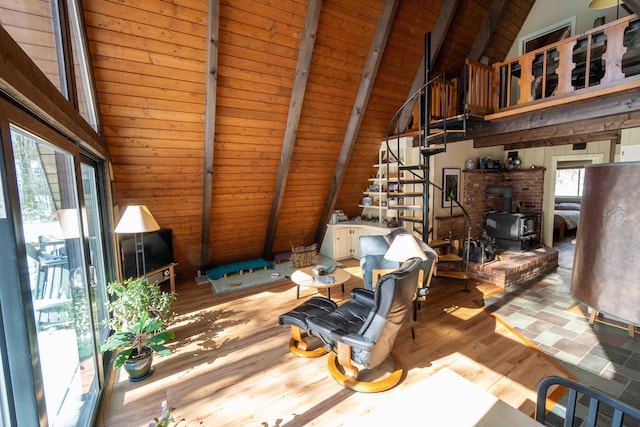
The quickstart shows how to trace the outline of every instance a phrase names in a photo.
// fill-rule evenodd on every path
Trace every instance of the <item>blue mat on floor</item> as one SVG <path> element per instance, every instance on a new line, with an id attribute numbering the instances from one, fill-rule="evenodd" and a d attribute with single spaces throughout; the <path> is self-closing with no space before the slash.
<path id="1" fill-rule="evenodd" d="M 290 261 L 285 261 L 278 264 L 274 264 L 272 269 L 267 270 L 259 269 L 253 271 L 253 273 L 235 274 L 229 274 L 226 278 L 222 278 L 208 281 L 214 294 L 220 294 L 263 285 L 271 284 L 289 279 L 291 275 L 296 269 L 292 266 Z M 343 265 L 329 258 L 319 255 L 316 258 L 316 264 L 331 265 L 342 267 Z"/>
<path id="2" fill-rule="evenodd" d="M 245 272 L 266 268 L 273 269 L 273 265 L 269 262 L 263 259 L 255 259 L 255 260 L 239 262 L 220 266 L 207 270 L 206 275 L 212 280 L 216 280 L 224 277 L 225 274 Z"/>

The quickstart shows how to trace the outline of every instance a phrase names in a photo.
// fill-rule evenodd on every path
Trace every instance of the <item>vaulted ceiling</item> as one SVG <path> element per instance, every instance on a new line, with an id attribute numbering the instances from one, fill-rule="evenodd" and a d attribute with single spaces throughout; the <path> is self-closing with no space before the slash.
<path id="1" fill-rule="evenodd" d="M 183 270 L 190 273 L 201 267 L 254 258 L 291 249 L 292 245 L 307 245 L 317 240 L 333 206 L 355 215 L 390 117 L 408 96 L 420 73 L 426 32 L 431 33 L 433 65 L 436 72 L 466 54 L 488 57 L 489 64 L 504 59 L 535 0 L 324 0 L 287 0 L 217 1 L 177 0 L 84 0 L 84 13 L 105 138 L 111 155 L 116 202 L 121 206 L 144 202 L 163 227 L 173 229 L 176 258 Z"/>

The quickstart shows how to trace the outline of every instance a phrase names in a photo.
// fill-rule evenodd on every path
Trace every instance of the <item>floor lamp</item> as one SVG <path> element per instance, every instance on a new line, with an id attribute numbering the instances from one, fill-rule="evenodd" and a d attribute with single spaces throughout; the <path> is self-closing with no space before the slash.
<path id="1" fill-rule="evenodd" d="M 136 258 L 136 271 L 138 278 L 146 273 L 146 266 L 144 248 L 143 233 L 157 231 L 161 228 L 145 205 L 133 205 L 127 207 L 114 231 L 119 234 L 134 234 L 134 242 Z M 142 258 L 142 272 L 141 274 L 139 258 Z"/>

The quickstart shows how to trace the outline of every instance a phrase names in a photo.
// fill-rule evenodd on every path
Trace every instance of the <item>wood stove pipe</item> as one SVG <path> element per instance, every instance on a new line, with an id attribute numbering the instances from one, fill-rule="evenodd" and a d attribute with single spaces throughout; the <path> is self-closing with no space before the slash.
<path id="1" fill-rule="evenodd" d="M 499 194 L 503 196 L 503 213 L 512 213 L 512 204 L 513 186 L 502 186 L 504 187 L 496 186 L 487 186 L 485 189 L 485 194 Z"/>

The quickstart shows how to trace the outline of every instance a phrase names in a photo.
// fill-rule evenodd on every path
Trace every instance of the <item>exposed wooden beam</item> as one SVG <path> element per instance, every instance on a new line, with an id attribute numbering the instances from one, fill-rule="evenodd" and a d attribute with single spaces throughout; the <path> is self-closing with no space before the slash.
<path id="1" fill-rule="evenodd" d="M 556 146 L 563 145 L 568 145 L 583 142 L 611 140 L 619 140 L 620 136 L 620 131 L 606 131 L 602 132 L 588 133 L 557 138 L 523 142 L 504 145 L 504 151 L 526 149 L 530 148 Z"/>
<path id="2" fill-rule="evenodd" d="M 399 0 L 385 0 L 380 13 L 375 32 L 351 113 L 337 162 L 317 228 L 315 240 L 319 245 L 322 241 L 328 221 L 334 208 L 337 197 L 338 191 L 342 183 L 366 108 L 379 68 L 395 16 Z"/>
<path id="3" fill-rule="evenodd" d="M 431 56 L 430 60 L 433 65 L 438 57 L 440 52 L 459 3 L 459 0 L 444 0 L 431 36 Z M 424 71 L 418 76 L 423 77 L 424 75 Z M 422 62 L 424 65 L 424 60 Z"/>
<path id="4" fill-rule="evenodd" d="M 469 58 L 478 62 L 486 49 L 496 29 L 506 5 L 507 1 L 505 0 L 494 0 L 489 10 L 489 13 L 476 37 L 476 39 L 469 54 Z"/>
<path id="5" fill-rule="evenodd" d="M 219 27 L 220 7 L 219 0 L 208 0 L 208 34 L 209 42 L 207 48 L 207 69 L 205 119 L 203 187 L 202 225 L 200 266 L 203 270 L 209 262 L 209 249 L 211 216 L 214 154 L 216 108 L 217 90 L 218 60 Z"/>
<path id="6" fill-rule="evenodd" d="M 635 91 L 631 90 L 627 92 L 610 95 L 606 97 L 598 97 L 560 106 L 555 108 L 546 108 L 528 112 L 505 119 L 472 127 L 467 133 L 466 139 L 474 139 L 476 146 L 490 146 L 514 143 L 523 141 L 557 137 L 562 135 L 541 135 L 537 138 L 525 135 L 524 131 L 535 131 L 540 133 L 545 128 L 549 129 L 554 126 L 566 125 L 570 128 L 574 127 L 574 134 L 585 133 L 591 131 L 598 132 L 615 129 L 614 124 L 606 124 L 610 122 L 620 123 L 625 127 L 632 127 L 627 125 L 630 121 L 633 122 L 635 116 L 640 110 L 640 99 Z"/>
<path id="7" fill-rule="evenodd" d="M 431 35 L 431 48 L 430 63 L 434 63 L 442 47 L 459 2 L 459 0 L 453 0 L 451 1 L 444 1 L 442 5 L 435 25 Z M 423 56 L 407 97 L 408 99 L 412 96 L 425 84 L 424 80 L 425 70 L 425 57 Z M 415 103 L 414 102 L 407 105 L 402 112 L 398 120 L 398 125 L 395 131 L 399 134 L 406 131 L 408 127 Z"/>
<path id="8" fill-rule="evenodd" d="M 283 200 L 295 144 L 300 117 L 305 94 L 311 60 L 315 42 L 317 29 L 321 10 L 322 0 L 310 0 L 307 7 L 303 32 L 300 44 L 296 73 L 291 96 L 279 166 L 269 220 L 264 245 L 263 256 L 266 260 L 271 258 L 278 220 Z"/>
<path id="9" fill-rule="evenodd" d="M 624 0 L 624 4 L 630 8 L 633 12 L 635 14 L 639 16 L 640 16 L 640 0 Z"/>
<path id="10" fill-rule="evenodd" d="M 527 147 L 548 145 L 545 141 L 555 141 L 551 145 L 565 144 L 603 139 L 610 139 L 616 130 L 636 127 L 640 127 L 640 111 L 630 112 L 612 116 L 582 120 L 532 129 L 512 132 L 495 136 L 473 138 L 475 148 L 487 147 L 501 145 L 508 147 L 529 148 Z"/>

